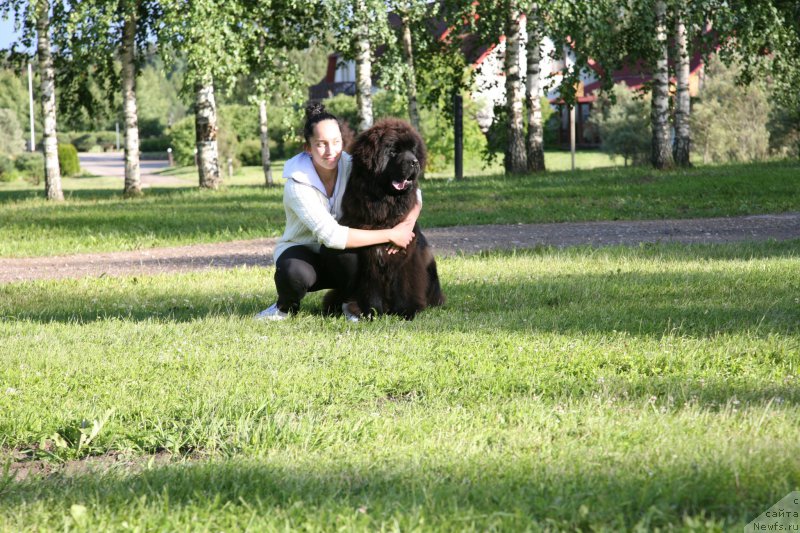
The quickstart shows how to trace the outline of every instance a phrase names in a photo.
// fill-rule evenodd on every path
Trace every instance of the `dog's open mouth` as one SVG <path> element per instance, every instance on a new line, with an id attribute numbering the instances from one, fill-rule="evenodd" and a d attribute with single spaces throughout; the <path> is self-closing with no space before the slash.
<path id="1" fill-rule="evenodd" d="M 413 185 L 413 180 L 409 179 L 392 181 L 392 185 L 395 189 L 399 191 L 403 191 L 407 189 Z"/>

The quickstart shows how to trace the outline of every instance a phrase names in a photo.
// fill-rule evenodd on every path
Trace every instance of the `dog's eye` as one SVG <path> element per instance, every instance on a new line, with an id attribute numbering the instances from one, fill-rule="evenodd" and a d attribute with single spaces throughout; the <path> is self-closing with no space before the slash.
<path id="1" fill-rule="evenodd" d="M 397 153 L 393 151 L 389 151 L 388 154 L 389 158 L 394 158 L 397 154 Z"/>

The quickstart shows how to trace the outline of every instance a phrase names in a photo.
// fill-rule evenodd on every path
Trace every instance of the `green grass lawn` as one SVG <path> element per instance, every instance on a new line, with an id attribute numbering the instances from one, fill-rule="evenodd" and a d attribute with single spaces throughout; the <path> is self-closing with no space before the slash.
<path id="1" fill-rule="evenodd" d="M 598 168 L 573 172 L 556 170 L 541 175 L 506 177 L 499 175 L 478 175 L 459 182 L 434 177 L 421 184 L 424 192 L 423 227 L 475 224 L 704 217 L 800 211 L 800 162 L 789 161 L 754 164 L 700 167 L 663 173 L 647 168 Z M 109 189 L 107 178 L 77 178 L 82 187 L 70 190 L 64 203 L 55 204 L 42 200 L 40 190 L 19 189 L 19 184 L 0 184 L 0 258 L 136 249 L 160 246 L 280 236 L 284 225 L 281 187 L 263 188 L 261 169 L 249 167 L 219 191 L 199 191 L 193 178 L 182 188 L 148 189 L 142 198 L 123 200 L 118 186 Z M 194 172 L 190 169 L 173 169 L 167 172 L 178 177 Z"/>
<path id="2" fill-rule="evenodd" d="M 26 282 L 0 286 L 0 454 L 25 451 L 65 471 L 14 483 L 0 475 L 0 530 L 423 530 L 737 530 L 800 485 L 800 241 L 709 246 L 652 245 L 630 248 L 571 248 L 441 259 L 440 272 L 448 303 L 409 322 L 391 318 L 355 324 L 319 315 L 320 294 L 307 298 L 298 317 L 282 323 L 258 323 L 249 317 L 273 301 L 272 269 L 256 268 L 161 276 Z M 88 455 L 102 458 L 95 471 L 76 466 Z M 101 463 L 111 453 L 122 455 L 135 466 Z M 79 446 L 81 430 L 90 436 L 95 422 L 99 431 L 87 445 Z"/>

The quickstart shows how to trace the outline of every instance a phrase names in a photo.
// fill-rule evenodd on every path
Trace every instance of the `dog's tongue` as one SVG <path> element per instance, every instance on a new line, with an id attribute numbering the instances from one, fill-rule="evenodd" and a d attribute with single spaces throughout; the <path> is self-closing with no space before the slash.
<path id="1" fill-rule="evenodd" d="M 392 181 L 392 184 L 395 189 L 399 191 L 402 191 L 406 189 L 410 186 L 411 186 L 412 182 L 411 180 L 405 180 L 403 181 Z"/>

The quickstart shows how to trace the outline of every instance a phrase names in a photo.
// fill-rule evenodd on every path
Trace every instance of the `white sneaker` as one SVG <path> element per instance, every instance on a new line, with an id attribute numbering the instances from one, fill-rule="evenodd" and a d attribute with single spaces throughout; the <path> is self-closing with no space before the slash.
<path id="1" fill-rule="evenodd" d="M 277 303 L 275 303 L 268 308 L 256 314 L 254 318 L 257 320 L 268 320 L 273 321 L 284 320 L 288 317 L 288 313 L 280 311 L 277 306 Z"/>
<path id="2" fill-rule="evenodd" d="M 342 311 L 346 321 L 356 323 L 354 322 L 359 322 L 359 315 L 358 315 L 351 311 L 351 305 L 358 306 L 353 302 L 346 302 L 342 304 Z"/>

